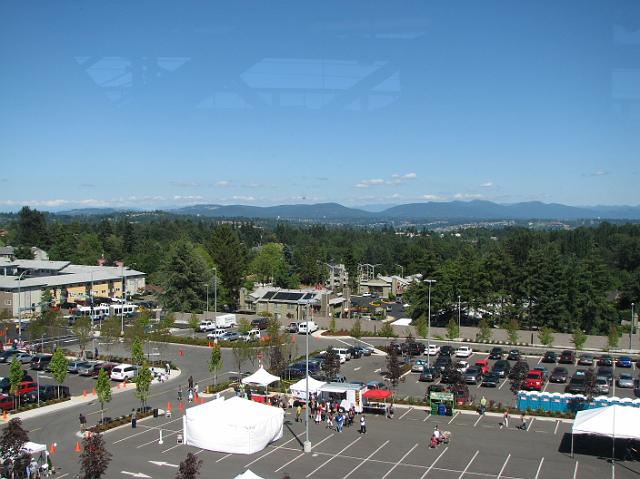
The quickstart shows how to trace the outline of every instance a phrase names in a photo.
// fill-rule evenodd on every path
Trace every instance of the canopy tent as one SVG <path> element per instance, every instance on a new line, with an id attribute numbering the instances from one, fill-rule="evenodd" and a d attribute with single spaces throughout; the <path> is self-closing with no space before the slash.
<path id="1" fill-rule="evenodd" d="M 383 400 L 391 396 L 392 395 L 391 391 L 382 389 L 372 389 L 367 391 L 363 394 L 363 398 L 374 400 Z"/>
<path id="2" fill-rule="evenodd" d="M 257 475 L 250 470 L 248 469 L 243 473 L 238 475 L 233 479 L 263 479 L 263 478 Z"/>
<path id="3" fill-rule="evenodd" d="M 256 384 L 265 387 L 275 382 L 280 381 L 280 378 L 269 373 L 264 369 L 261 365 L 260 368 L 253 374 L 241 380 L 242 384 Z"/>
<path id="4" fill-rule="evenodd" d="M 262 450 L 270 443 L 281 438 L 283 433 L 284 411 L 280 408 L 272 407 L 238 397 L 234 397 L 228 400 L 221 398 L 201 405 L 186 409 L 186 413 L 183 417 L 183 435 L 185 444 L 217 452 L 244 454 L 251 454 Z"/>
<path id="5" fill-rule="evenodd" d="M 627 406 L 613 405 L 611 406 L 603 407 L 579 411 L 576 415 L 572 428 L 572 436 L 571 453 L 573 457 L 573 439 L 576 434 L 594 435 L 610 437 L 615 441 L 616 438 L 621 439 L 640 439 L 640 429 L 637 424 L 640 424 L 640 409 Z"/>
<path id="6" fill-rule="evenodd" d="M 294 397 L 303 399 L 307 399 L 306 392 L 307 394 L 307 387 L 306 385 L 307 379 L 305 378 L 290 386 L 291 393 Z M 326 384 L 325 382 L 319 381 L 310 376 L 308 377 L 308 388 L 309 394 L 316 393 L 322 386 Z"/>

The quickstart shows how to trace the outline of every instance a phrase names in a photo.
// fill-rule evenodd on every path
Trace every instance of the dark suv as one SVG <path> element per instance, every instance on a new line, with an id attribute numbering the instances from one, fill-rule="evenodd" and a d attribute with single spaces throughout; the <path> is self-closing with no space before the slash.
<path id="1" fill-rule="evenodd" d="M 490 352 L 488 358 L 498 360 L 502 359 L 504 354 L 504 350 L 500 347 L 493 347 Z"/>
<path id="2" fill-rule="evenodd" d="M 575 352 L 570 350 L 566 350 L 561 353 L 561 354 L 558 362 L 562 364 L 575 364 Z"/>
<path id="3" fill-rule="evenodd" d="M 499 377 L 507 377 L 509 374 L 511 368 L 510 367 L 510 363 L 506 360 L 497 360 L 492 369 L 492 373 L 493 372 L 499 375 Z"/>
<path id="4" fill-rule="evenodd" d="M 65 386 L 49 385 L 40 385 L 39 390 L 39 397 L 40 401 L 46 401 L 58 398 L 58 388 L 59 390 L 60 398 L 70 397 L 70 392 L 69 387 Z M 36 402 L 38 398 L 38 394 L 37 391 L 32 391 L 27 397 L 29 402 Z"/>
<path id="5" fill-rule="evenodd" d="M 264 317 L 261 317 L 254 319 L 251 321 L 251 325 L 252 329 L 256 329 L 263 330 L 267 329 L 269 323 L 269 319 Z"/>

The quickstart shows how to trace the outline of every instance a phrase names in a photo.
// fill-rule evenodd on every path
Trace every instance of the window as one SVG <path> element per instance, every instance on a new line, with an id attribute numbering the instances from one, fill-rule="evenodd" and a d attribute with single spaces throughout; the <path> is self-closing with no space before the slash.
<path id="1" fill-rule="evenodd" d="M 5 301 L 5 305 L 7 306 L 11 306 L 12 304 L 12 300 L 10 299 L 6 299 Z"/>

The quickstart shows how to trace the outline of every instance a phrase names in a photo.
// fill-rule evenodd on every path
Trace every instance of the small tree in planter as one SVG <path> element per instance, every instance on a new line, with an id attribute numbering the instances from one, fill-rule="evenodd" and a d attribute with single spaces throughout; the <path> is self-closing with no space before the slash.
<path id="1" fill-rule="evenodd" d="M 322 369 L 325 374 L 329 379 L 333 379 L 340 371 L 340 359 L 336 351 L 330 346 L 326 351 L 322 365 Z"/>
<path id="2" fill-rule="evenodd" d="M 352 327 L 349 332 L 350 336 L 357 340 L 359 340 L 362 336 L 362 328 L 360 318 L 356 319 Z"/>
<path id="3" fill-rule="evenodd" d="M 460 331 L 457 323 L 454 319 L 450 319 L 447 326 L 447 337 L 450 341 L 451 340 L 457 339 L 460 335 Z"/>
<path id="4" fill-rule="evenodd" d="M 381 328 L 379 332 L 379 335 L 387 338 L 396 337 L 396 335 L 394 331 L 392 326 L 387 322 L 385 322 Z"/>
<path id="5" fill-rule="evenodd" d="M 81 468 L 80 475 L 80 479 L 99 479 L 103 477 L 111 460 L 112 455 L 106 449 L 102 435 L 98 433 L 94 433 L 87 436 L 82 439 L 82 448 L 79 460 Z"/>
<path id="6" fill-rule="evenodd" d="M 416 331 L 417 335 L 423 339 L 426 339 L 428 335 L 428 326 L 427 321 L 423 318 L 425 317 L 420 317 L 415 323 Z"/>
<path id="7" fill-rule="evenodd" d="M 400 369 L 400 365 L 396 348 L 392 347 L 387 357 L 387 373 L 386 375 L 390 382 L 393 388 L 397 387 L 401 373 Z"/>
<path id="8" fill-rule="evenodd" d="M 68 361 L 65 356 L 63 352 L 60 348 L 57 348 L 52 357 L 49 367 L 51 371 L 54 378 L 58 384 L 58 392 L 57 397 L 60 398 L 60 386 L 65 380 L 67 375 Z"/>
<path id="9" fill-rule="evenodd" d="M 613 324 L 610 326 L 609 333 L 607 339 L 607 344 L 609 349 L 617 348 L 619 343 L 619 333 L 617 325 Z"/>
<path id="10" fill-rule="evenodd" d="M 136 395 L 141 402 L 142 411 L 146 411 L 146 402 L 148 398 L 149 394 L 150 386 L 152 378 L 151 372 L 146 362 L 144 362 L 136 378 Z"/>
<path id="11" fill-rule="evenodd" d="M 198 331 L 199 327 L 199 321 L 197 316 L 195 313 L 191 314 L 188 320 L 188 326 L 192 331 L 192 338 L 195 337 L 195 333 Z"/>
<path id="12" fill-rule="evenodd" d="M 211 351 L 209 363 L 209 372 L 213 373 L 214 379 L 214 386 L 217 386 L 217 374 L 218 370 L 222 368 L 223 364 L 222 354 L 220 348 L 215 344 Z"/>
<path id="13" fill-rule="evenodd" d="M 554 330 L 549 327 L 543 327 L 538 333 L 538 338 L 540 343 L 546 347 L 552 347 L 554 340 Z"/>
<path id="14" fill-rule="evenodd" d="M 110 402 L 111 398 L 111 389 L 110 385 L 109 378 L 105 369 L 101 368 L 99 371 L 95 387 L 96 395 L 101 406 L 101 423 L 104 422 L 104 404 Z"/>
<path id="15" fill-rule="evenodd" d="M 519 339 L 518 331 L 519 325 L 518 321 L 514 318 L 514 319 L 510 320 L 505 329 L 507 333 L 508 339 L 511 344 L 516 344 Z"/>
<path id="16" fill-rule="evenodd" d="M 174 479 L 196 479 L 200 473 L 200 469 L 202 464 L 202 460 L 198 459 L 193 453 L 189 452 L 185 460 L 180 463 L 178 471 Z"/>
<path id="17" fill-rule="evenodd" d="M 144 353 L 141 339 L 137 337 L 131 342 L 131 358 L 134 365 L 140 366 L 144 361 Z"/>
<path id="18" fill-rule="evenodd" d="M 22 364 L 18 361 L 16 357 L 14 356 L 10 364 L 9 375 L 10 390 L 10 394 L 14 396 L 14 406 L 19 408 L 19 395 L 18 395 L 20 384 L 22 381 L 24 376 L 24 372 L 22 369 Z"/>
<path id="19" fill-rule="evenodd" d="M 479 330 L 477 336 L 478 341 L 483 342 L 488 342 L 491 340 L 492 332 L 490 327 L 486 319 L 482 318 L 479 323 Z"/>
<path id="20" fill-rule="evenodd" d="M 572 342 L 574 343 L 576 350 L 581 350 L 586 342 L 587 338 L 587 335 L 578 327 L 576 327 L 572 335 Z"/>

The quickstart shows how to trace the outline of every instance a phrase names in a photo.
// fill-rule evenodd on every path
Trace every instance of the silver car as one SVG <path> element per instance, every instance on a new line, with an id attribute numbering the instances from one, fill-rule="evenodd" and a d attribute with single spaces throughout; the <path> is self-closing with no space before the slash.
<path id="1" fill-rule="evenodd" d="M 595 383 L 595 391 L 600 394 L 608 394 L 610 389 L 608 379 L 605 377 L 597 377 Z"/>
<path id="2" fill-rule="evenodd" d="M 625 373 L 621 373 L 623 374 L 620 374 L 617 380 L 617 386 L 620 388 L 633 388 L 634 386 L 634 382 L 633 377 L 631 374 Z"/>

